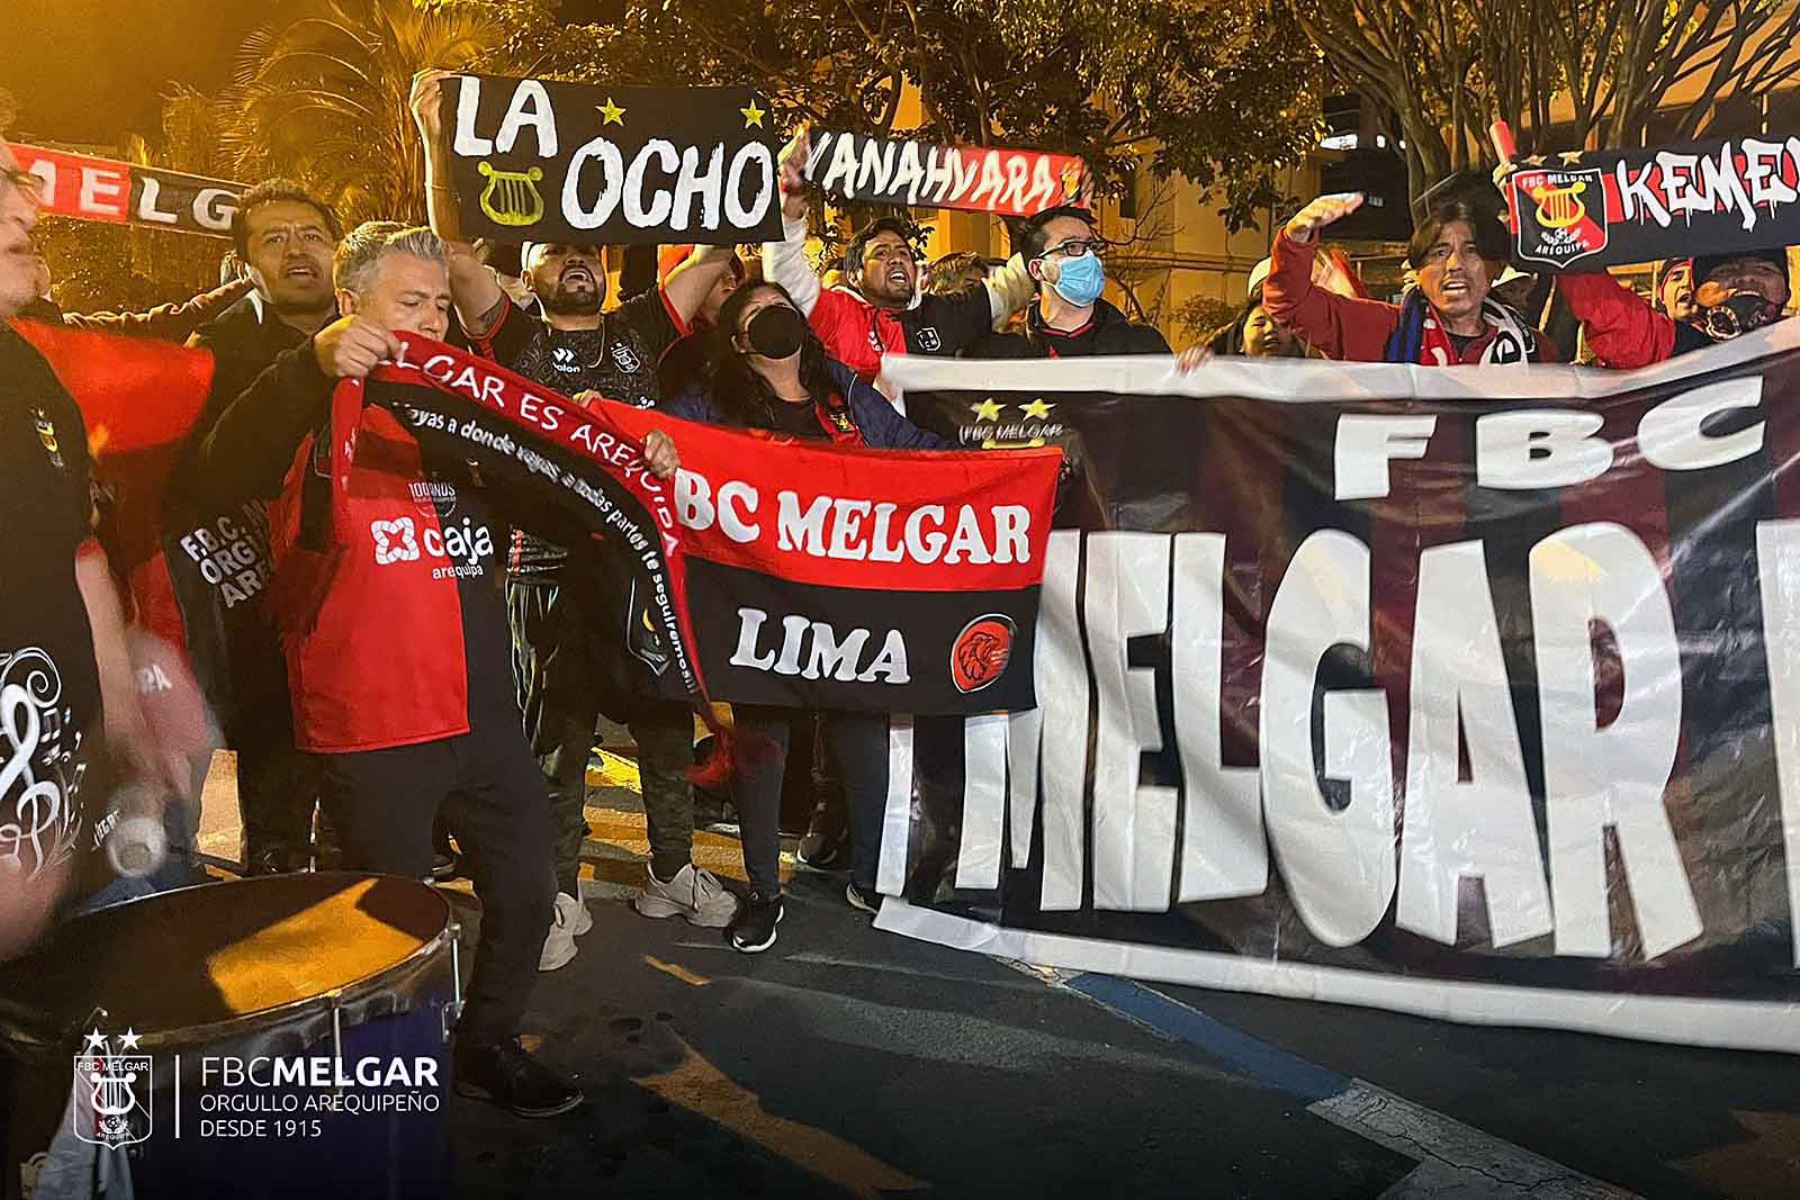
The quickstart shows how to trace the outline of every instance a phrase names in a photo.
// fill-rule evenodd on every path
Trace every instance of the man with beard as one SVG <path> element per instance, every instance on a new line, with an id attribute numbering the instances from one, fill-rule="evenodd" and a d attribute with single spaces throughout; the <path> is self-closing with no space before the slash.
<path id="1" fill-rule="evenodd" d="M 1721 255 L 1698 255 L 1691 261 L 1693 315 L 1682 320 L 1652 305 L 1604 271 L 1562 274 L 1556 286 L 1574 317 L 1580 321 L 1588 344 L 1600 365 L 1620 369 L 1638 368 L 1724 341 L 1784 319 L 1791 296 L 1786 249 L 1773 249 Z"/>
<path id="2" fill-rule="evenodd" d="M 1484 363 L 1517 364 L 1555 360 L 1556 354 L 1545 336 L 1489 294 L 1509 254 L 1505 229 L 1497 215 L 1468 200 L 1454 197 L 1434 201 L 1409 242 L 1408 264 L 1417 274 L 1417 284 L 1407 289 L 1400 304 L 1337 294 L 1314 282 L 1314 261 L 1322 231 L 1362 206 L 1363 196 L 1354 194 L 1321 196 L 1298 212 L 1277 235 L 1271 253 L 1272 267 L 1263 289 L 1265 311 L 1326 357 L 1345 361 L 1390 362 L 1434 366 Z"/>
<path id="3" fill-rule="evenodd" d="M 1036 286 L 1018 254 L 971 289 L 951 294 L 922 293 L 912 225 L 897 217 L 881 217 L 867 224 L 849 241 L 844 258 L 844 288 L 825 289 L 806 260 L 805 245 L 807 233 L 804 167 L 810 152 L 810 139 L 804 129 L 783 151 L 782 174 L 784 240 L 764 245 L 764 277 L 783 286 L 819 335 L 829 354 L 849 366 L 866 381 L 876 378 L 884 352 L 953 357 L 964 354 L 1031 300 Z"/>
<path id="4" fill-rule="evenodd" d="M 694 720 L 688 705 L 633 695 L 639 673 L 666 670 L 667 654 L 642 623 L 645 602 L 631 586 L 631 568 L 617 548 L 605 542 L 572 559 L 562 547 L 516 533 L 508 566 L 507 592 L 520 705 L 550 793 L 556 840 L 557 893 L 553 921 L 540 958 L 540 970 L 557 970 L 577 953 L 574 938 L 592 926 L 579 892 L 580 851 L 587 832 L 584 812 L 586 772 L 601 711 L 623 717 L 636 743 L 651 854 L 648 883 L 633 904 L 641 914 L 658 918 L 680 915 L 693 924 L 722 929 L 734 916 L 737 904 L 716 877 L 692 864 L 693 800 L 687 773 L 693 762 Z M 458 226 L 443 153 L 441 72 L 424 72 L 415 79 L 411 102 L 424 146 L 431 227 L 451 241 L 452 286 L 457 311 L 476 351 L 561 394 L 589 403 L 602 399 L 649 407 L 657 402 L 659 359 L 685 334 L 731 264 L 735 252 L 728 246 L 701 247 L 657 286 L 606 312 L 607 278 L 600 246 L 528 242 L 521 251 L 521 274 L 540 311 L 528 314 L 502 290 L 497 279 L 456 236 Z"/>
<path id="5" fill-rule="evenodd" d="M 0 595 L 0 703 L 8 717 L 0 726 L 0 822 L 13 831 L 0 853 L 0 960 L 24 950 L 48 922 L 59 894 L 73 878 L 83 892 L 94 892 L 107 876 L 94 832 L 117 817 L 107 778 L 151 774 L 149 744 L 127 651 L 119 598 L 92 533 L 93 510 L 87 435 L 81 412 L 44 357 L 7 323 L 37 297 L 37 257 L 30 237 L 39 215 L 41 181 L 21 168 L 0 137 L 0 536 L 8 550 Z"/>

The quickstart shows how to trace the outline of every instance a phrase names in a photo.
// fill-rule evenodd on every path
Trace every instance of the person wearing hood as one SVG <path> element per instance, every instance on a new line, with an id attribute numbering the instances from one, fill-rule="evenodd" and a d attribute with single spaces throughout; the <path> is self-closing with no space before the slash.
<path id="1" fill-rule="evenodd" d="M 1417 274 L 1417 284 L 1406 289 L 1400 304 L 1340 295 L 1314 284 L 1313 263 L 1322 231 L 1362 206 L 1361 194 L 1321 196 L 1296 214 L 1278 234 L 1271 253 L 1272 269 L 1263 291 L 1267 311 L 1327 358 L 1348 361 L 1409 363 L 1421 365 L 1516 364 L 1557 360 L 1550 340 L 1489 294 L 1508 256 L 1504 226 L 1464 198 L 1445 198 L 1432 204 L 1409 242 L 1408 264 Z"/>
<path id="2" fill-rule="evenodd" d="M 1741 335 L 1783 319 L 1791 296 L 1785 247 L 1728 254 L 1695 256 L 1691 271 L 1693 313 L 1686 319 L 1679 319 L 1630 290 L 1605 271 L 1563 274 L 1556 285 L 1572 314 L 1582 323 L 1587 341 L 1599 365 L 1625 370 L 1652 364 Z"/>
<path id="3" fill-rule="evenodd" d="M 1149 354 L 1171 354 L 1171 349 L 1160 332 L 1150 325 L 1135 323 L 1102 297 L 1106 279 L 1103 255 L 1107 243 L 1097 235 L 1094 217 L 1086 209 L 1062 205 L 1035 215 L 1019 229 L 1019 245 L 1037 295 L 1027 310 L 1024 332 L 987 338 L 972 350 L 971 357 L 1014 358 Z"/>
<path id="4" fill-rule="evenodd" d="M 764 244 L 764 277 L 787 291 L 818 334 L 828 352 L 868 381 L 876 378 L 884 352 L 956 357 L 990 335 L 994 326 L 1025 305 L 1033 295 L 1034 283 L 1019 255 L 988 276 L 979 287 L 948 296 L 921 292 L 919 265 L 910 223 L 896 217 L 879 217 L 857 232 L 845 250 L 843 288 L 825 289 L 805 257 L 807 228 L 804 168 L 811 148 L 804 129 L 785 149 L 782 157 L 783 241 Z"/>

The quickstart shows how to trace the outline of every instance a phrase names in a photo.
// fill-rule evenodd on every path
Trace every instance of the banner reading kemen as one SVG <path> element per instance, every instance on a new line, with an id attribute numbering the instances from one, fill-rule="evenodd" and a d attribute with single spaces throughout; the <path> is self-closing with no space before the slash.
<path id="1" fill-rule="evenodd" d="M 1076 472 L 1048 550 L 1035 663 L 1041 709 L 965 719 L 899 720 L 881 882 L 884 928 L 1044 964 L 1386 1007 L 1459 1020 L 1554 1026 L 1683 1042 L 1800 1052 L 1800 407 L 1800 321 L 1629 376 L 1558 367 L 1530 371 L 1216 362 L 1184 378 L 1157 360 L 998 364 L 889 360 L 914 420 L 972 446 L 1061 445 Z"/>
<path id="2" fill-rule="evenodd" d="M 1783 248 L 1800 240 L 1800 138 L 1765 135 L 1628 151 L 1605 151 L 1523 163 L 1502 182 L 1515 232 L 1514 254 L 1527 269 L 1592 271 L 1620 265 L 1691 256 L 1697 246 L 1714 255 Z"/>

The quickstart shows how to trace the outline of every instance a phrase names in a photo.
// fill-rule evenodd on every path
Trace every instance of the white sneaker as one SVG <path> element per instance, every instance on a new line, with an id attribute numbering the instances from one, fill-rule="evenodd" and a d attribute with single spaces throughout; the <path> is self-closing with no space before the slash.
<path id="1" fill-rule="evenodd" d="M 649 870 L 647 884 L 632 903 L 639 915 L 654 918 L 682 916 L 691 924 L 707 928 L 724 928 L 732 922 L 738 907 L 737 898 L 724 888 L 716 876 L 689 863 L 670 880 L 662 882 Z"/>
<path id="2" fill-rule="evenodd" d="M 539 972 L 549 972 L 563 967 L 574 958 L 578 950 L 575 943 L 577 912 L 582 907 L 578 901 L 564 893 L 558 893 L 554 904 L 552 924 L 547 933 L 540 955 Z"/>
<path id="3" fill-rule="evenodd" d="M 576 896 L 558 892 L 556 902 L 559 909 L 567 908 L 573 916 L 573 934 L 577 937 L 584 935 L 593 928 L 593 919 L 585 901 Z"/>

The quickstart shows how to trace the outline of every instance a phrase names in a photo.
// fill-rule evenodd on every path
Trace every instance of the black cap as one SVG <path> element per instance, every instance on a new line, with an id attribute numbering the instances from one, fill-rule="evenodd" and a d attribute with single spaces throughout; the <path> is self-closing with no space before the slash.
<path id="1" fill-rule="evenodd" d="M 1785 276 L 1788 271 L 1788 258 L 1785 246 L 1725 254 L 1696 256 L 1693 261 L 1693 280 L 1696 287 L 1705 282 L 1711 273 L 1725 263 L 1744 259 L 1765 261 L 1777 267 Z"/>

